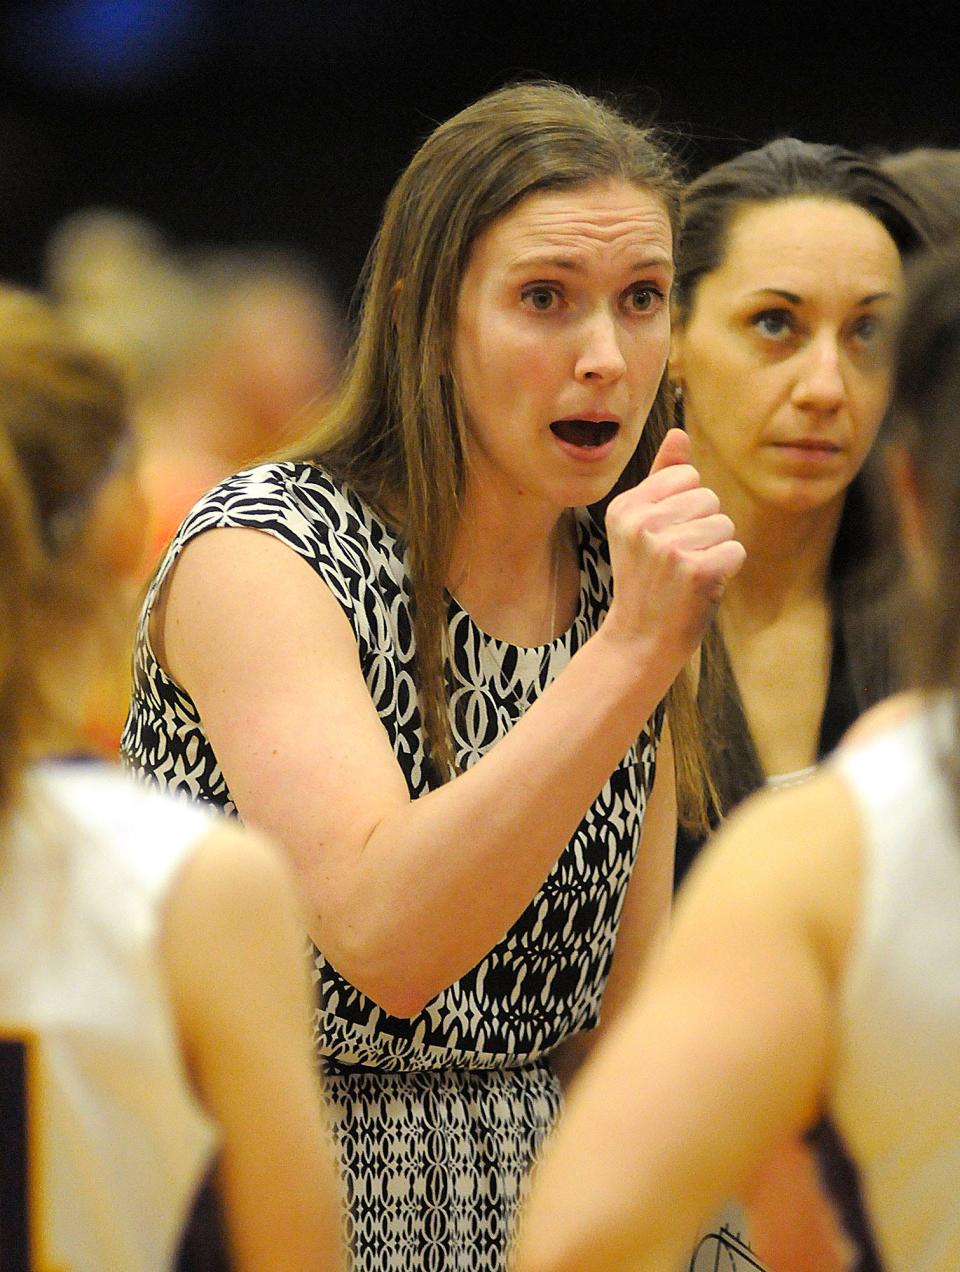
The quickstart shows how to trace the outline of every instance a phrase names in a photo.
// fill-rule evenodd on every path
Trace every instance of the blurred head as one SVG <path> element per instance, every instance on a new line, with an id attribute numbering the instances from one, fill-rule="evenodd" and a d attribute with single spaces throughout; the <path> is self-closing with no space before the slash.
<path id="1" fill-rule="evenodd" d="M 26 755 L 66 739 L 82 689 L 75 676 L 68 687 L 63 682 L 61 656 L 69 655 L 72 667 L 111 600 L 111 584 L 135 567 L 142 545 L 143 510 L 132 475 L 133 458 L 124 392 L 118 372 L 77 341 L 39 299 L 23 293 L 0 288 L 0 680 L 0 809 L 4 810 Z"/>
<path id="2" fill-rule="evenodd" d="M 805 513 L 828 507 L 840 512 L 846 491 L 870 450 L 889 394 L 887 335 L 902 293 L 902 257 L 924 242 L 915 208 L 894 182 L 865 158 L 839 148 L 782 139 L 713 168 L 692 184 L 684 195 L 679 243 L 671 374 L 682 393 L 684 419 L 707 480 L 766 509 Z"/>
<path id="3" fill-rule="evenodd" d="M 147 445 L 171 448 L 187 457 L 193 449 L 218 459 L 223 475 L 254 461 L 289 438 L 292 419 L 310 403 L 330 397 L 339 374 L 341 332 L 335 307 L 320 277 L 301 259 L 278 249 L 175 251 L 154 226 L 129 214 L 90 208 L 66 219 L 51 237 L 47 254 L 48 286 L 60 309 L 83 338 L 104 351 L 124 372 Z"/>
<path id="4" fill-rule="evenodd" d="M 918 147 L 907 151 L 886 156 L 880 160 L 880 167 L 896 181 L 914 200 L 919 207 L 925 229 L 932 245 L 947 245 L 960 234 L 960 149 Z"/>
<path id="5" fill-rule="evenodd" d="M 181 370 L 187 378 L 217 378 L 237 424 L 223 439 L 219 449 L 232 468 L 243 467 L 289 440 L 299 414 L 309 406 L 329 400 L 340 374 L 341 340 L 338 317 L 319 280 L 301 264 L 279 253 L 255 252 L 210 254 L 195 265 L 195 281 L 206 298 L 207 330 L 184 359 Z"/>
<path id="6" fill-rule="evenodd" d="M 922 685 L 960 689 L 960 481 L 960 245 L 956 245 L 921 263 L 911 275 L 908 297 L 899 332 L 892 402 L 883 428 L 908 555 L 913 564 L 919 607 L 911 610 L 911 631 L 915 648 L 914 670 Z"/>
<path id="7" fill-rule="evenodd" d="M 104 353 L 121 371 L 134 398 L 164 370 L 183 342 L 190 343 L 197 309 L 196 301 L 181 270 L 177 269 L 161 233 L 153 224 L 134 215 L 109 209 L 91 208 L 69 215 L 52 232 L 46 248 L 44 289 L 83 341 Z"/>

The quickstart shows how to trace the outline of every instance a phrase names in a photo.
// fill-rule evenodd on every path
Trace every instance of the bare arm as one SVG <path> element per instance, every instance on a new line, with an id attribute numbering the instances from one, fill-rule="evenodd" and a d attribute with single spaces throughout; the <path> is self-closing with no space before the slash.
<path id="1" fill-rule="evenodd" d="M 686 886 L 666 950 L 612 1036 L 585 1067 L 541 1169 L 522 1227 L 516 1272 L 674 1272 L 699 1223 L 737 1190 L 776 1141 L 807 1126 L 815 1115 L 830 1069 L 835 989 L 854 918 L 859 882 L 858 832 L 853 808 L 839 779 L 827 774 L 808 787 L 749 802 L 701 859 Z"/>
<path id="2" fill-rule="evenodd" d="M 743 1191 L 741 1199 L 747 1212 L 751 1246 L 761 1261 L 778 1272 L 849 1272 L 854 1265 L 854 1252 L 831 1202 L 824 1189 L 814 1152 L 803 1139 L 792 1137 L 775 1148 Z"/>
<path id="3" fill-rule="evenodd" d="M 605 623 L 511 732 L 478 764 L 446 786 L 412 802 L 362 678 L 353 631 L 332 595 L 303 560 L 266 535 L 243 530 L 214 530 L 189 543 L 170 581 L 164 629 L 167 668 L 193 696 L 244 821 L 265 828 L 286 847 L 297 867 L 313 914 L 312 932 L 326 957 L 348 979 L 394 1013 L 411 1015 L 480 960 L 524 910 L 606 780 L 695 646 L 723 580 L 740 564 L 743 549 L 731 540 L 732 528 L 688 464 L 671 462 L 612 506 L 607 519 L 618 591 Z"/>
<path id="4" fill-rule="evenodd" d="M 340 1187 L 333 1168 L 332 1144 L 323 1121 L 312 1049 L 303 921 L 286 866 L 263 845 L 227 826 L 212 831 L 177 883 L 165 914 L 163 947 L 183 1049 L 200 1099 L 223 1131 L 219 1179 L 237 1272 L 302 1272 L 306 1268 L 335 1272 L 343 1267 Z"/>

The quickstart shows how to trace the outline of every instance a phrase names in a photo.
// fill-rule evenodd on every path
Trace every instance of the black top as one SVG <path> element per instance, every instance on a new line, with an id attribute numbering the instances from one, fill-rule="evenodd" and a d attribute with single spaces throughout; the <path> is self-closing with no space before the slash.
<path id="1" fill-rule="evenodd" d="M 842 628 L 838 625 L 833 633 L 831 662 L 825 704 L 820 726 L 817 751 L 817 760 L 825 758 L 837 745 L 845 732 L 862 711 L 853 682 L 844 642 Z M 677 837 L 673 887 L 678 888 L 706 840 L 703 836 L 696 836 L 680 828 Z M 748 728 L 738 696 L 735 712 L 743 729 Z M 763 783 L 757 783 L 752 789 L 759 789 Z M 753 792 L 748 789 L 743 796 Z"/>

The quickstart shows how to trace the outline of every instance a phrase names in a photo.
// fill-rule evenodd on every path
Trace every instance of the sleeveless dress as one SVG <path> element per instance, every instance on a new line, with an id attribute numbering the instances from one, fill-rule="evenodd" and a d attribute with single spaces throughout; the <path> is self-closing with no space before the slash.
<path id="1" fill-rule="evenodd" d="M 595 1025 L 654 770 L 663 709 L 659 708 L 612 774 L 527 909 L 479 964 L 433 999 L 414 1020 L 393 1017 L 345 980 L 317 949 L 311 949 L 317 993 L 316 1036 L 349 1204 L 349 1232 L 358 1272 L 405 1269 L 427 1272 L 503 1269 L 514 1215 L 531 1165 L 560 1109 L 560 1089 L 546 1057 L 564 1038 Z M 174 558 L 191 538 L 213 527 L 249 527 L 273 535 L 306 560 L 328 586 L 354 629 L 366 684 L 413 798 L 436 784 L 424 748 L 414 677 L 410 592 L 402 542 L 355 493 L 310 463 L 286 462 L 247 470 L 216 487 L 193 509 L 167 552 L 147 596 L 138 634 L 132 704 L 122 740 L 126 762 L 146 778 L 235 814 L 234 804 L 192 699 L 164 673 L 150 646 L 146 619 Z M 574 625 L 550 644 L 526 649 L 486 636 L 455 601 L 450 599 L 448 689 L 457 765 L 467 769 L 497 743 L 597 628 L 610 605 L 611 575 L 603 531 L 587 510 L 577 510 L 581 589 Z"/>

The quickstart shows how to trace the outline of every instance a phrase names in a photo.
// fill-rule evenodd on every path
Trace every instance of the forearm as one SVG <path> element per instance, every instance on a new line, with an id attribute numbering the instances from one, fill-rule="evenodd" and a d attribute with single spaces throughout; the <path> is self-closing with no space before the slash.
<path id="1" fill-rule="evenodd" d="M 336 598 L 300 558 L 266 535 L 231 529 L 198 536 L 186 548 L 170 581 L 159 652 L 172 677 L 191 694 L 203 721 L 203 728 L 243 820 L 261 827 L 284 845 L 299 873 L 319 947 L 339 972 L 392 1012 L 412 1013 L 479 961 L 519 917 L 697 643 L 725 577 L 738 567 L 743 552 L 688 462 L 685 436 L 676 431 L 647 480 L 609 505 L 606 524 L 616 591 L 602 626 L 531 709 L 476 765 L 441 789 L 411 801 L 407 781 L 360 667 L 356 633 Z"/>
<path id="2" fill-rule="evenodd" d="M 712 948 L 698 943 L 696 959 L 684 957 L 685 970 L 677 976 L 668 953 L 655 969 L 647 990 L 584 1070 L 542 1166 L 524 1223 L 516 1272 L 665 1272 L 676 1267 L 700 1223 L 740 1187 L 777 1138 L 795 1132 L 812 1117 L 826 1064 L 826 1004 L 806 967 L 777 958 L 776 946 L 765 941 L 752 957 L 731 958 L 718 940 Z"/>
<path id="3" fill-rule="evenodd" d="M 443 787 L 391 811 L 378 822 L 359 853 L 351 855 L 298 853 L 308 871 L 307 886 L 318 920 L 314 935 L 335 966 L 379 1001 L 390 1000 L 396 1010 L 411 1013 L 478 962 L 506 932 L 535 894 L 605 782 L 637 737 L 666 688 L 667 676 L 654 662 L 638 673 L 635 653 L 600 634 L 587 643 L 519 723 L 478 764 Z M 405 1001 L 393 1002 L 396 988 Z"/>

